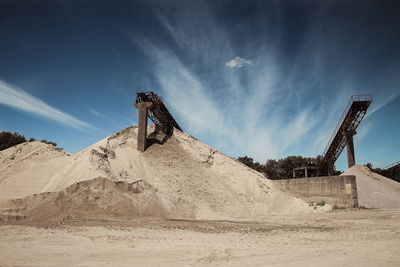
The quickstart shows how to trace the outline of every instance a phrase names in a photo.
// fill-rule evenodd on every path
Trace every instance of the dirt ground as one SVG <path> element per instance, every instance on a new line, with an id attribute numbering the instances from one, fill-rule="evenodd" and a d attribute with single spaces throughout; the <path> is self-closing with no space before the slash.
<path id="1" fill-rule="evenodd" d="M 0 225 L 0 266 L 7 266 L 143 266 L 192 266 L 202 265 L 237 266 L 400 266 L 400 210 L 373 210 L 348 210 L 317 214 L 273 215 L 260 221 L 251 222 L 241 221 L 190 221 L 158 220 L 126 221 L 84 221 L 74 218 L 53 225 L 41 226 L 12 224 Z"/>

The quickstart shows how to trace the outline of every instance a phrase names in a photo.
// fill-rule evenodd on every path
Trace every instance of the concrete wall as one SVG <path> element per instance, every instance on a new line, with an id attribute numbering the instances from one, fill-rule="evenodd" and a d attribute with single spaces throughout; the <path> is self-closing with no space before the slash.
<path id="1" fill-rule="evenodd" d="M 281 190 L 293 196 L 301 198 L 308 202 L 320 202 L 322 200 L 331 205 L 344 206 L 354 206 L 358 207 L 357 190 L 355 175 L 348 175 L 344 176 L 317 177 L 275 180 L 271 181 Z"/>

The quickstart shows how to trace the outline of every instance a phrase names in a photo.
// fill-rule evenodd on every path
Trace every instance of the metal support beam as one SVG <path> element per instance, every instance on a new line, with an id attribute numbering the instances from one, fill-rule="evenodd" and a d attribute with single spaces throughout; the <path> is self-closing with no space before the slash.
<path id="1" fill-rule="evenodd" d="M 348 168 L 350 168 L 355 165 L 355 158 L 354 147 L 353 138 L 353 134 L 348 134 L 347 133 L 346 138 L 347 156 Z"/>
<path id="2" fill-rule="evenodd" d="M 144 92 L 137 92 L 136 103 L 149 102 L 153 103 L 153 106 L 148 110 L 148 114 L 149 118 L 153 121 L 157 128 L 163 132 L 168 136 L 171 136 L 174 128 L 179 129 L 177 130 L 183 131 L 182 130 L 171 114 L 163 103 L 161 99 L 158 95 L 151 91 Z"/>
<path id="3" fill-rule="evenodd" d="M 153 102 L 142 102 L 134 105 L 135 107 L 139 109 L 138 131 L 137 146 L 137 150 L 144 152 L 146 148 L 147 144 L 147 119 L 148 109 L 149 109 L 153 106 Z"/>
<path id="4" fill-rule="evenodd" d="M 331 162 L 329 162 L 328 165 L 328 176 L 334 175 L 334 170 L 333 172 L 334 168 L 334 164 Z"/>

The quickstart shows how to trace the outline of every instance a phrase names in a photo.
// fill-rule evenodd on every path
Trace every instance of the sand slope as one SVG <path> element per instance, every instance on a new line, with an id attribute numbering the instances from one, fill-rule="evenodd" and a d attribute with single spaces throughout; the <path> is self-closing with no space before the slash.
<path id="1" fill-rule="evenodd" d="M 126 220 L 143 217 L 153 217 L 160 218 L 173 217 L 174 213 L 183 214 L 187 211 L 191 211 L 182 203 L 175 205 L 158 193 L 156 189 L 144 181 L 140 180 L 132 183 L 110 181 L 104 178 L 99 177 L 94 179 L 76 183 L 56 192 L 49 192 L 37 194 L 20 199 L 15 199 L 6 201 L 0 204 L 0 220 L 7 221 L 15 221 L 23 219 L 30 223 L 41 222 L 55 222 L 73 218 L 100 220 L 106 220 L 109 218 L 122 219 Z M 187 214 L 188 218 L 191 214 Z"/>
<path id="2" fill-rule="evenodd" d="M 163 145 L 156 143 L 151 146 L 143 153 L 136 151 L 137 127 L 129 127 L 92 145 L 73 155 L 58 150 L 50 145 L 37 142 L 25 143 L 0 152 L 0 202 L 7 203 L 2 205 L 3 210 L 16 208 L 16 203 L 20 204 L 19 208 L 29 214 L 35 214 L 35 210 L 46 209 L 47 205 L 54 207 L 55 201 L 68 203 L 66 210 L 73 210 L 90 218 L 91 212 L 80 213 L 85 210 L 99 210 L 103 213 L 108 210 L 116 211 L 120 205 L 118 198 L 108 201 L 97 193 L 104 190 L 98 190 L 98 183 L 111 183 L 108 188 L 115 188 L 112 184 L 118 181 L 128 188 L 131 183 L 140 181 L 145 187 L 136 195 L 129 191 L 117 193 L 131 196 L 125 198 L 126 214 L 115 212 L 109 212 L 113 216 L 128 218 L 139 216 L 151 216 L 168 218 L 208 219 L 249 218 L 275 213 L 310 212 L 310 207 L 301 200 L 289 196 L 274 188 L 271 182 L 263 176 L 242 164 L 199 142 L 188 134 L 178 131 Z M 141 195 L 147 195 L 154 209 L 150 208 L 143 212 L 140 202 L 145 198 Z M 93 202 L 76 201 L 76 192 L 80 192 L 78 199 L 84 198 Z M 57 192 L 57 194 L 44 194 L 27 197 L 46 192 Z M 9 199 L 24 199 L 10 203 Z M 139 203 L 126 204 L 130 201 Z M 63 209 L 58 209 L 61 214 Z M 91 201 L 97 197 L 97 201 Z M 104 209 L 104 203 L 108 203 Z"/>
<path id="3" fill-rule="evenodd" d="M 365 166 L 359 165 L 355 165 L 343 173 L 342 175 L 355 175 L 356 177 L 358 200 L 359 206 L 371 208 L 398 209 L 400 209 L 400 183 L 394 181 L 390 179 L 375 173 L 371 172 L 369 168 Z"/>

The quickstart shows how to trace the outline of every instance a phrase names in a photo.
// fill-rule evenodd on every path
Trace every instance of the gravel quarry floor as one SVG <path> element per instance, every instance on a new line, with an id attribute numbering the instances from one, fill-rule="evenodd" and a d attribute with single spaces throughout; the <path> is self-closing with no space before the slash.
<path id="1" fill-rule="evenodd" d="M 343 210 L 317 214 L 271 215 L 258 221 L 195 221 L 173 220 L 111 221 L 86 221 L 72 218 L 61 223 L 45 226 L 6 224 L 0 225 L 0 266 L 167 266 L 280 266 L 400 266 L 400 210 L 387 210 L 369 209 L 367 210 Z"/>
<path id="2" fill-rule="evenodd" d="M 0 266 L 365 266 L 400 266 L 400 185 L 357 165 L 347 171 L 357 178 L 360 206 L 380 209 L 360 209 L 332 210 L 329 205 L 316 208 L 300 199 L 288 195 L 274 187 L 273 183 L 263 175 L 202 143 L 186 133 L 177 132 L 162 145 L 155 143 L 142 154 L 136 150 L 137 127 L 128 127 L 74 154 L 68 153 L 46 144 L 38 142 L 23 143 L 0 152 Z"/>

